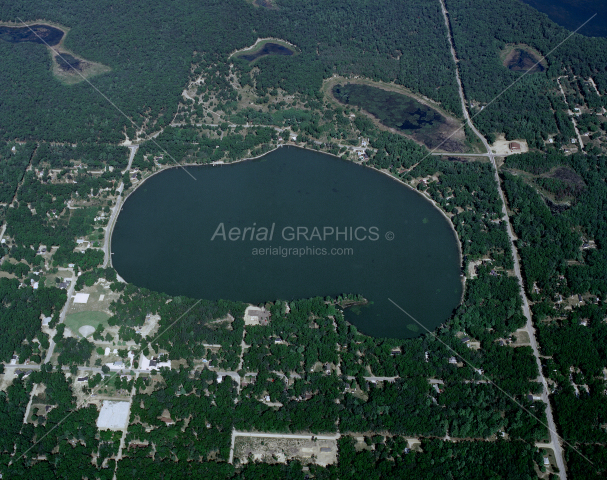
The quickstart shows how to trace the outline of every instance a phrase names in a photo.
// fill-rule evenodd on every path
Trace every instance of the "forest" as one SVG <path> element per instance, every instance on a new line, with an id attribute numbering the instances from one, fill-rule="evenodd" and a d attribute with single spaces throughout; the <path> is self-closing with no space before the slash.
<path id="1" fill-rule="evenodd" d="M 607 420 L 607 398 L 604 393 L 607 386 L 603 372 L 606 367 L 607 326 L 604 320 L 607 315 L 605 300 L 607 294 L 605 244 L 607 221 L 605 214 L 607 165 L 605 156 L 577 155 L 570 156 L 536 153 L 508 157 L 504 166 L 535 174 L 553 170 L 557 167 L 568 167 L 581 177 L 587 187 L 578 193 L 568 207 L 561 211 L 551 211 L 549 201 L 522 177 L 504 173 L 504 187 L 513 213 L 512 217 L 525 274 L 527 292 L 533 302 L 532 309 L 542 354 L 551 358 L 543 362 L 544 375 L 556 383 L 552 400 L 559 432 L 568 442 L 580 449 L 594 462 L 600 463 L 602 445 L 607 440 L 603 426 Z M 573 463 L 574 478 L 599 478 L 599 471 L 590 468 L 569 449 L 566 460 Z M 595 242 L 596 248 L 588 248 L 590 239 Z"/>
<path id="2" fill-rule="evenodd" d="M 3 274 L 16 278 L 0 278 L 0 361 L 42 363 L 51 338 L 41 333 L 41 317 L 52 317 L 60 370 L 48 363 L 30 374 L 18 373 L 0 397 L 0 471 L 16 478 L 114 478 L 190 478 L 443 478 L 446 470 L 455 478 L 535 478 L 544 454 L 534 444 L 548 439 L 544 404 L 527 398 L 543 391 L 532 349 L 517 344 L 512 332 L 526 324 L 491 164 L 483 160 L 428 157 L 426 149 L 399 135 L 378 129 L 368 118 L 348 108 L 329 104 L 321 91 L 322 81 L 336 74 L 396 83 L 440 103 L 447 112 L 462 117 L 454 70 L 439 2 L 278 0 L 276 8 L 261 8 L 240 0 L 149 2 L 144 10 L 132 3 L 58 2 L 18 0 L 0 7 L 0 20 L 46 18 L 70 28 L 65 48 L 112 69 L 92 81 L 129 119 L 85 83 L 67 86 L 52 76 L 50 54 L 42 44 L 0 42 L 2 59 L 0 117 L 0 203 L 13 205 L 0 210 L 10 240 L 0 248 Z M 461 304 L 436 332 L 408 340 L 366 337 L 343 319 L 343 298 L 271 299 L 264 305 L 272 314 L 270 325 L 244 326 L 244 303 L 173 297 L 119 282 L 113 269 L 100 268 L 104 253 L 97 247 L 76 253 L 76 238 L 102 239 L 101 213 L 108 214 L 120 180 L 129 190 L 128 149 L 117 144 L 137 134 L 161 133 L 139 148 L 132 167 L 147 172 L 172 161 L 163 149 L 180 161 L 207 163 L 265 153 L 279 141 L 275 127 L 289 127 L 300 143 L 346 157 L 344 146 L 368 138 L 368 165 L 391 173 L 431 198 L 450 218 L 461 242 L 466 289 Z M 477 126 L 490 142 L 501 132 L 509 139 L 525 138 L 534 152 L 507 157 L 500 177 L 507 199 L 522 265 L 559 434 L 597 464 L 591 468 L 569 447 L 564 454 L 573 479 L 604 477 L 607 406 L 605 391 L 607 264 L 606 244 L 607 159 L 588 146 L 587 154 L 563 155 L 558 149 L 576 135 L 555 78 L 565 75 L 579 93 L 566 92 L 566 101 L 599 111 L 607 99 L 606 40 L 574 36 L 549 55 L 547 71 L 523 76 L 502 66 L 499 54 L 508 44 L 523 43 L 547 55 L 568 33 L 517 0 L 446 0 L 464 90 Z M 57 246 L 50 268 L 74 263 L 78 290 L 105 277 L 122 297 L 112 303 L 109 325 L 119 327 L 119 340 L 137 342 L 145 355 L 168 357 L 175 366 L 114 384 L 135 390 L 122 461 L 115 463 L 121 432 L 97 431 L 97 410 L 93 405 L 77 405 L 73 385 L 78 365 L 88 365 L 96 345 L 88 339 L 64 338 L 58 315 L 67 298 L 65 291 L 41 282 L 35 270 L 44 263 L 39 246 Z M 340 432 L 338 464 L 304 470 L 300 463 L 229 465 L 230 435 L 233 429 L 275 432 Z M 296 45 L 300 55 L 260 58 L 253 67 L 242 60 L 227 61 L 229 54 L 266 36 L 282 38 Z M 180 92 L 199 74 L 205 78 L 196 95 L 215 99 L 213 114 L 200 101 L 184 99 Z M 159 336 L 148 346 L 137 330 L 151 313 L 160 315 Z M 607 124 L 594 114 L 577 115 L 578 128 L 597 138 Z M 251 87 L 257 97 L 248 108 L 239 108 L 235 82 Z M 90 392 L 107 381 L 108 366 L 86 384 Z M 25 424 L 22 419 L 35 383 L 35 401 L 50 408 L 33 407 Z M 226 114 L 217 125 L 194 125 L 220 110 Z M 229 376 L 221 378 L 210 367 L 238 372 L 240 387 Z M 480 109 L 514 81 L 519 81 L 487 109 Z M 404 436 L 421 437 L 421 446 L 410 450 Z M 365 436 L 366 448 L 356 448 L 351 435 Z M 391 381 L 368 381 L 370 376 L 398 377 Z M 583 80 L 592 76 L 600 96 Z M 279 93 L 290 101 L 270 103 Z M 70 202 L 86 203 L 85 208 L 70 208 Z M 360 300 L 355 291 L 343 297 Z M 498 25 L 486 12 L 503 19 Z"/>
<path id="3" fill-rule="evenodd" d="M 586 79 L 592 76 L 600 92 L 607 93 L 607 39 L 574 35 L 565 42 L 569 32 L 551 21 L 544 14 L 517 0 L 445 0 L 451 22 L 456 52 L 460 62 L 461 76 L 466 98 L 478 105 L 472 110 L 475 124 L 482 134 L 492 142 L 498 132 L 504 132 L 507 139 L 526 139 L 530 147 L 543 148 L 545 139 L 560 132 L 559 142 L 567 143 L 573 130 L 570 120 L 561 112 L 564 105 L 556 81 L 556 77 L 570 73 Z M 503 66 L 498 53 L 507 46 L 514 44 L 528 45 L 547 57 L 548 67 L 546 71 L 524 75 L 510 70 Z M 480 109 L 490 102 L 490 107 Z"/>
<path id="4" fill-rule="evenodd" d="M 112 71 L 94 78 L 94 85 L 139 127 L 164 126 L 172 120 L 195 52 L 205 52 L 201 61 L 206 66 L 225 62 L 230 52 L 253 44 L 258 36 L 283 38 L 297 45 L 301 55 L 262 58 L 255 65 L 260 68 L 256 78 L 260 89 L 281 88 L 288 92 L 315 96 L 323 79 L 335 73 L 361 75 L 378 80 L 395 81 L 442 103 L 447 110 L 459 115 L 460 109 L 449 50 L 439 5 L 417 0 L 406 4 L 393 0 L 372 6 L 361 0 L 331 2 L 282 0 L 280 10 L 257 8 L 240 0 L 197 2 L 182 0 L 172 6 L 156 0 L 142 11 L 132 4 L 116 4 L 108 8 L 94 2 L 65 2 L 60 5 L 49 1 L 35 2 L 21 0 L 2 6 L 1 20 L 48 18 L 71 29 L 65 39 L 65 46 L 82 57 L 110 66 Z M 32 43 L 12 44 L 0 41 L 0 51 L 5 67 L 0 78 L 0 89 L 6 93 L 0 111 L 0 135 L 6 139 L 31 139 L 58 142 L 117 143 L 134 134 L 135 127 L 85 82 L 67 88 L 51 75 L 51 59 L 44 45 Z M 138 22 L 130 22 L 135 14 Z"/>

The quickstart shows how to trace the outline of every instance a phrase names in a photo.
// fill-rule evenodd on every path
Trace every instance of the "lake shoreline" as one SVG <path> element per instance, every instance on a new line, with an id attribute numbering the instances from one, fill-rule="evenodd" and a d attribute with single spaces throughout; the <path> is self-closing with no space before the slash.
<path id="1" fill-rule="evenodd" d="M 443 219 L 447 222 L 449 226 L 447 230 L 444 230 L 445 233 L 450 230 L 452 237 L 451 237 L 457 244 L 456 251 L 454 248 L 451 259 L 449 261 L 450 269 L 457 265 L 458 270 L 456 275 L 459 275 L 461 271 L 462 259 L 462 245 L 456 230 L 451 220 L 445 212 L 430 198 L 422 192 L 420 192 L 413 187 L 391 173 L 387 171 L 378 169 L 372 166 L 362 163 L 354 162 L 350 160 L 346 160 L 336 155 L 323 152 L 313 149 L 290 144 L 287 144 L 286 146 L 296 147 L 295 151 L 315 153 L 323 155 L 329 155 L 337 159 L 340 159 L 344 164 L 357 165 L 366 167 L 366 170 L 375 170 L 397 181 L 402 186 L 407 187 L 408 191 L 414 191 L 420 202 L 425 203 L 427 202 L 428 208 L 433 211 L 438 210 Z M 257 160 L 270 154 L 285 146 L 285 145 L 280 145 L 260 155 L 244 158 L 227 163 L 218 164 L 206 163 L 208 164 L 191 163 L 180 165 L 163 165 L 163 167 L 147 176 L 139 183 L 132 188 L 123 199 L 122 204 L 124 206 L 127 199 L 145 183 L 151 177 L 168 169 L 192 167 L 213 166 L 231 165 L 231 164 L 236 163 L 247 162 L 251 160 Z M 457 302 L 453 309 L 460 305 L 465 295 L 465 280 L 460 274 L 458 283 L 461 287 L 461 294 L 456 296 Z M 451 317 L 452 311 L 447 315 L 446 315 L 440 324 L 436 325 L 428 324 L 429 329 L 433 330 L 441 325 L 444 325 Z M 108 232 L 108 238 L 112 239 L 114 236 L 114 231 L 118 223 L 122 209 L 122 207 L 112 227 L 111 232 Z M 400 261 L 397 264 L 407 269 L 412 267 L 408 260 L 403 258 L 404 262 Z M 457 283 L 455 279 L 455 270 L 450 273 L 453 282 Z M 161 288 L 160 286 L 156 286 L 143 284 L 146 288 Z M 367 332 L 364 328 L 362 332 L 373 337 L 378 336 Z M 400 219 L 396 223 L 401 227 L 408 222 L 403 223 Z M 415 205 L 415 203 L 411 204 L 407 202 L 400 205 Z M 405 337 L 401 337 L 402 333 L 395 333 L 400 338 L 407 338 Z M 134 219 L 129 217 L 128 224 Z M 418 207 L 413 210 L 420 212 L 425 210 L 417 210 Z M 190 180 L 184 177 L 185 182 Z M 328 295 L 331 291 L 326 289 Z M 338 289 L 340 288 L 338 284 L 335 284 Z M 432 278 L 438 278 L 435 274 Z M 392 338 L 389 334 L 386 338 Z M 207 294 L 212 294 L 210 290 Z M 216 186 L 220 184 L 215 182 Z M 180 178 L 177 182 L 181 182 Z M 393 187 L 397 189 L 401 187 Z M 123 265 L 121 269 L 125 269 Z M 446 269 L 447 264 L 444 264 Z M 138 283 L 134 280 L 136 285 Z M 435 217 L 436 219 L 440 217 Z"/>

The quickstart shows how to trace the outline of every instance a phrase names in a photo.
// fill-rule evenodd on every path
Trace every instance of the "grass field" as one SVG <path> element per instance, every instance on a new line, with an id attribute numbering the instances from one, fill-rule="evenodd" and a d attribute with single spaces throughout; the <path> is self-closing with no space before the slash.
<path id="1" fill-rule="evenodd" d="M 108 325 L 107 321 L 110 316 L 104 312 L 96 311 L 85 311 L 67 315 L 65 321 L 66 326 L 76 335 L 80 335 L 78 331 L 81 326 L 89 325 L 95 328 L 100 324 L 103 324 L 107 329 Z"/>

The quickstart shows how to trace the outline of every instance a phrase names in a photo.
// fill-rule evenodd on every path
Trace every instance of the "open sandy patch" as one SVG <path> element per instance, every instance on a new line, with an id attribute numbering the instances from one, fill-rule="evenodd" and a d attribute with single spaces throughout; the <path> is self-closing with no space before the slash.
<path id="1" fill-rule="evenodd" d="M 512 140 L 510 141 L 506 140 L 504 135 L 500 134 L 497 138 L 495 142 L 491 146 L 492 152 L 498 155 L 507 155 L 525 153 L 529 151 L 529 149 L 526 140 Z"/>
<path id="2" fill-rule="evenodd" d="M 97 427 L 100 429 L 105 429 L 116 430 L 126 428 L 129 418 L 130 406 L 130 402 L 114 401 L 104 401 L 97 421 Z"/>
<path id="3" fill-rule="evenodd" d="M 87 325 L 83 325 L 85 326 L 80 327 L 78 331 L 83 337 L 87 337 L 95 332 L 95 328 L 93 326 Z"/>

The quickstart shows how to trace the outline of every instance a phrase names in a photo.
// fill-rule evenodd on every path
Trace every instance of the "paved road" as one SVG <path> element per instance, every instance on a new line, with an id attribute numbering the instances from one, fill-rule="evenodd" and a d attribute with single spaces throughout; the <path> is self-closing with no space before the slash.
<path id="1" fill-rule="evenodd" d="M 438 152 L 434 152 L 430 155 L 440 156 L 444 156 L 465 157 L 488 157 L 492 156 L 488 153 L 479 153 L 473 154 L 467 153 L 469 154 L 463 153 L 450 153 Z"/>
<path id="2" fill-rule="evenodd" d="M 110 252 L 111 242 L 111 234 L 119 212 L 122 206 L 122 192 L 124 188 L 124 184 L 121 180 L 121 182 L 117 189 L 118 194 L 116 202 L 107 225 L 105 228 L 105 237 L 103 249 L 104 255 L 104 260 L 103 267 L 106 268 L 112 265 Z M 134 157 L 139 146 L 138 145 L 128 146 L 131 151 L 127 167 L 122 173 L 130 171 Z"/>
<path id="3" fill-rule="evenodd" d="M 530 341 L 539 370 L 543 387 L 542 399 L 546 404 L 546 414 L 551 440 L 550 444 L 555 454 L 560 480 L 566 480 L 566 473 L 560 441 L 553 418 L 552 408 L 548 398 L 548 393 L 547 383 L 543 375 L 540 357 L 529 307 L 525 292 L 518 257 L 518 253 L 514 241 L 515 239 L 507 212 L 505 198 L 502 190 L 494 155 L 488 143 L 472 123 L 467 109 L 458 67 L 458 63 L 450 28 L 448 14 L 445 8 L 444 0 L 440 0 L 441 7 L 448 33 L 450 48 L 456 67 L 456 78 L 464 116 L 468 125 L 481 140 L 487 151 L 487 155 L 490 159 L 494 172 L 495 181 L 502 203 L 503 219 L 506 225 L 514 263 L 514 270 L 519 282 L 520 292 L 523 303 L 523 310 L 527 321 L 525 327 L 529 335 Z"/>

